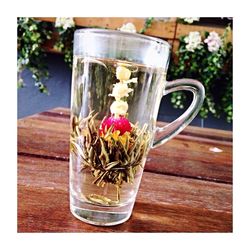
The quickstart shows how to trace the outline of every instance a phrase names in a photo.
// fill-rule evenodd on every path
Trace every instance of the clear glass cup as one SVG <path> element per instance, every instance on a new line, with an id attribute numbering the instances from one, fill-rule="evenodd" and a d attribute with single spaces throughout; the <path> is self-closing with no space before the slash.
<path id="1" fill-rule="evenodd" d="M 85 222 L 96 225 L 108 226 L 119 224 L 128 220 L 131 215 L 142 176 L 147 155 L 150 148 L 159 146 L 172 138 L 187 126 L 197 114 L 203 102 L 204 96 L 204 88 L 200 82 L 190 79 L 175 80 L 171 82 L 166 81 L 166 73 L 170 56 L 170 46 L 166 41 L 148 36 L 126 32 L 95 29 L 80 29 L 75 32 L 74 39 L 74 52 L 72 82 L 71 105 L 70 170 L 70 209 L 74 216 Z M 177 119 L 171 123 L 161 128 L 155 127 L 161 99 L 165 95 L 172 91 L 186 90 L 193 92 L 193 100 L 189 108 Z"/>

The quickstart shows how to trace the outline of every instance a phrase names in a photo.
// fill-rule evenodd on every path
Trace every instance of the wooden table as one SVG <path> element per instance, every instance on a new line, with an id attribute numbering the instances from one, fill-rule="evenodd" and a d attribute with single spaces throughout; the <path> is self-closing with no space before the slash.
<path id="1" fill-rule="evenodd" d="M 158 148 L 150 151 L 139 191 L 131 218 L 123 224 L 111 227 L 101 227 L 89 225 L 80 221 L 73 216 L 69 209 L 68 173 L 69 147 L 69 109 L 58 108 L 18 120 L 18 232 L 232 232 L 232 133 L 228 131 L 209 129 L 205 129 L 189 126 L 179 135 L 169 142 Z"/>

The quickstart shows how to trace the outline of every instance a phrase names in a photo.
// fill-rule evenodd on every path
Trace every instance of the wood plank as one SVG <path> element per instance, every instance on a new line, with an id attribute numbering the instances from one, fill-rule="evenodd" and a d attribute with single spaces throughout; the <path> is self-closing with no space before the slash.
<path id="1" fill-rule="evenodd" d="M 202 36 L 205 31 L 209 32 L 214 31 L 223 36 L 225 30 L 224 28 L 205 26 L 176 23 L 176 18 L 170 18 L 170 21 L 164 22 L 157 20 L 153 20 L 151 27 L 146 30 L 145 35 L 147 35 L 161 38 L 165 40 L 169 40 L 170 44 L 172 44 L 172 48 L 173 52 L 177 51 L 179 44 L 179 39 L 181 36 L 188 35 L 192 31 L 198 31 L 202 33 Z M 135 26 L 138 33 L 144 26 L 145 18 L 127 17 L 75 17 L 74 20 L 78 27 L 101 27 L 116 30 L 124 24 L 130 22 L 132 22 Z M 56 53 L 62 53 L 53 48 L 53 46 L 55 39 L 52 39 L 45 44 L 44 47 L 47 52 Z M 56 18 L 54 17 L 36 17 L 35 19 L 48 22 L 55 22 Z M 226 42 L 232 42 L 233 33 L 230 31 L 227 38 L 226 37 Z"/>
<path id="2" fill-rule="evenodd" d="M 78 26 L 86 27 L 97 26 L 104 27 L 110 29 L 115 29 L 115 30 L 119 28 L 124 24 L 131 22 L 135 25 L 137 31 L 138 31 L 143 28 L 145 20 L 144 18 L 129 18 L 123 17 L 125 18 L 111 17 L 103 17 L 105 18 L 99 17 L 93 17 L 81 18 L 78 17 L 74 18 L 75 21 Z"/>
<path id="3" fill-rule="evenodd" d="M 233 132 L 224 130 L 208 128 L 203 128 L 195 126 L 187 126 L 180 134 L 187 135 L 198 137 L 208 138 L 217 140 L 222 141 L 232 141 L 232 133 Z M 70 108 L 58 107 L 51 110 L 39 113 L 40 114 L 35 115 L 36 117 L 43 116 L 47 116 L 58 117 L 63 118 L 61 117 L 67 118 L 67 116 L 69 120 L 70 114 Z M 157 126 L 163 126 L 167 124 L 166 122 L 157 121 Z"/>
<path id="4" fill-rule="evenodd" d="M 178 56 L 176 56 L 176 51 L 179 49 L 180 41 L 176 39 L 174 41 L 173 39 L 172 48 L 172 54 L 175 56 L 173 58 L 175 63 L 179 62 L 178 61 Z"/>
<path id="5" fill-rule="evenodd" d="M 131 22 L 135 25 L 137 32 L 138 32 L 144 27 L 145 19 L 146 18 L 126 17 L 74 17 L 75 24 L 78 26 L 83 27 L 101 27 L 115 30 L 119 28 L 124 24 Z M 167 39 L 172 39 L 174 38 L 175 30 L 175 18 L 171 18 L 168 22 L 154 21 L 152 22 L 152 26 L 146 30 L 145 34 L 148 35 L 162 38 Z M 55 22 L 56 18 L 54 17 L 37 17 L 36 19 L 49 22 Z"/>
<path id="6" fill-rule="evenodd" d="M 124 24 L 130 22 L 134 23 L 135 27 L 136 25 L 137 30 L 140 30 L 144 25 L 145 19 L 143 18 L 131 18 L 123 17 L 125 18 L 109 17 L 74 17 L 74 21 L 76 25 L 76 26 L 85 27 L 90 27 L 97 26 L 105 28 L 116 29 L 120 27 Z M 37 17 L 36 19 L 43 21 L 50 22 L 55 22 L 57 18 L 53 17 Z"/>
<path id="7" fill-rule="evenodd" d="M 214 31 L 223 36 L 225 29 L 223 28 L 207 26 L 199 25 L 194 25 L 178 23 L 176 25 L 176 18 L 171 18 L 168 22 L 164 22 L 157 20 L 153 20 L 151 28 L 147 29 L 145 34 L 166 39 L 170 39 L 179 40 L 180 36 L 187 35 L 191 31 L 197 31 L 202 32 L 207 31 L 209 32 Z M 116 29 L 120 27 L 124 24 L 130 22 L 134 23 L 138 32 L 144 26 L 145 18 L 127 17 L 75 17 L 74 20 L 77 26 L 88 27 L 98 26 L 112 29 Z M 36 17 L 35 19 L 43 21 L 51 22 L 55 22 L 56 18 L 54 17 Z M 230 31 L 228 35 L 227 41 L 232 43 L 232 31 Z M 175 26 L 177 25 L 176 34 L 175 31 Z"/>
<path id="8" fill-rule="evenodd" d="M 232 194 L 232 186 L 227 184 L 216 183 L 176 177 L 144 172 L 141 184 L 133 214 L 130 220 L 124 224 L 109 228 L 101 227 L 95 227 L 84 223 L 74 218 L 69 211 L 68 186 L 68 164 L 67 162 L 31 157 L 19 156 L 18 161 L 18 232 L 106 232 L 169 232 L 232 232 L 232 208 L 231 204 Z"/>
<path id="9" fill-rule="evenodd" d="M 172 39 L 174 39 L 175 35 L 175 32 L 176 24 L 174 21 L 164 22 L 157 21 L 153 21 L 152 24 L 152 26 L 150 28 L 146 29 L 145 34 L 146 35 L 162 38 L 167 40 Z"/>
<path id="10" fill-rule="evenodd" d="M 233 132 L 224 130 L 208 128 L 204 128 L 193 126 L 188 126 L 179 134 L 184 135 L 186 135 L 194 137 L 200 137 L 215 140 L 232 142 L 232 133 Z M 70 108 L 58 107 L 51 110 L 42 112 L 38 114 L 33 115 L 32 117 L 36 117 L 36 119 L 46 120 L 50 119 L 51 120 L 56 120 L 57 118 L 64 119 L 70 119 Z M 158 121 L 157 121 L 157 126 L 161 127 L 169 123 Z M 47 117 L 51 117 L 51 119 L 49 118 Z M 19 121 L 22 120 L 21 118 Z"/>
<path id="11" fill-rule="evenodd" d="M 208 140 L 203 138 L 204 134 L 200 137 L 195 129 L 190 129 L 189 134 L 185 135 L 179 135 L 167 143 L 155 149 L 150 150 L 145 168 L 146 171 L 197 178 L 228 183 L 232 183 L 232 143 L 227 141 L 215 140 L 220 137 L 218 131 L 214 132 L 213 138 Z M 67 161 L 69 158 L 69 132 L 70 134 L 68 110 L 62 109 L 58 109 L 51 112 L 46 112 L 24 119 L 18 121 L 18 150 L 19 154 L 30 154 L 37 155 L 41 157 L 50 157 Z M 226 133 L 223 138 L 228 138 Z M 192 133 L 197 135 L 193 137 Z"/>
<path id="12" fill-rule="evenodd" d="M 150 150 L 146 166 L 146 170 L 164 173 L 173 174 L 203 178 L 220 181 L 232 182 L 232 150 L 231 146 L 214 144 L 215 143 L 209 144 L 194 142 L 192 140 L 184 141 L 178 137 L 158 148 Z M 18 132 L 19 136 L 18 141 L 18 153 L 39 155 L 68 160 L 69 156 L 69 127 L 65 126 L 62 130 L 55 122 L 48 122 L 41 124 L 36 121 L 24 122 L 29 125 L 19 129 Z M 220 150 L 223 152 L 216 152 L 216 150 Z M 30 129 L 32 126 L 37 128 Z"/>

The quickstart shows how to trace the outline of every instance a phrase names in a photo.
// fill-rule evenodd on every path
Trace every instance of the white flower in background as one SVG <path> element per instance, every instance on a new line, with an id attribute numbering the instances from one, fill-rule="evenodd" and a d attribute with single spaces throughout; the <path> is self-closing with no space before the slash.
<path id="1" fill-rule="evenodd" d="M 26 17 L 22 17 L 24 18 L 21 18 L 25 24 L 26 23 L 28 22 L 30 18 Z M 30 27 L 32 27 L 31 25 Z"/>
<path id="2" fill-rule="evenodd" d="M 194 32 L 190 32 L 189 35 L 184 38 L 185 43 L 187 43 L 186 48 L 189 51 L 194 52 L 195 49 L 199 49 L 203 46 L 201 46 L 202 42 L 200 33 L 196 31 Z"/>
<path id="3" fill-rule="evenodd" d="M 127 113 L 128 107 L 128 103 L 124 101 L 120 100 L 115 100 L 117 101 L 114 101 L 110 107 L 110 109 L 111 113 L 115 115 L 115 117 L 119 117 L 119 115 L 125 115 Z"/>
<path id="4" fill-rule="evenodd" d="M 113 91 L 112 89 L 112 94 L 109 94 L 109 96 L 113 96 L 117 100 L 121 99 L 123 97 L 128 97 L 130 92 L 134 91 L 132 90 L 134 89 L 129 88 L 127 84 L 125 83 L 119 83 L 121 82 L 114 84 Z"/>
<path id="5" fill-rule="evenodd" d="M 134 24 L 132 23 L 126 23 L 128 24 L 123 24 L 121 28 L 117 29 L 124 32 L 126 32 L 136 33 L 136 28 Z"/>
<path id="6" fill-rule="evenodd" d="M 194 22 L 194 21 L 198 21 L 201 19 L 198 17 L 182 17 L 182 18 L 185 22 L 190 24 Z"/>
<path id="7" fill-rule="evenodd" d="M 55 27 L 61 27 L 65 30 L 66 30 L 71 27 L 74 27 L 75 25 L 75 23 L 72 17 L 58 17 L 57 19 L 56 17 Z"/>
<path id="8" fill-rule="evenodd" d="M 17 61 L 17 70 L 20 71 L 23 67 L 23 66 L 28 64 L 29 62 L 29 58 L 23 59 L 19 58 Z"/>
<path id="9" fill-rule="evenodd" d="M 210 32 L 208 37 L 204 40 L 205 44 L 206 42 L 208 46 L 208 50 L 211 52 L 215 52 L 219 50 L 219 49 L 222 45 L 222 41 L 220 37 L 217 32 L 212 31 L 214 32 Z"/>

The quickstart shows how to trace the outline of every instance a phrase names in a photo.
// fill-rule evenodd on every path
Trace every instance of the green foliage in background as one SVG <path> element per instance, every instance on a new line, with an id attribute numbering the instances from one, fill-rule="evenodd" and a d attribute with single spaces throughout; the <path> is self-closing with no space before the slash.
<path id="1" fill-rule="evenodd" d="M 76 29 L 75 25 L 74 24 L 71 26 L 66 28 L 62 26 L 57 27 L 57 24 L 56 26 L 56 30 L 59 35 L 57 41 L 56 39 L 56 43 L 54 45 L 54 49 L 56 49 L 58 51 L 63 53 L 64 55 L 64 61 L 68 64 L 70 68 L 72 68 L 73 52 L 73 41 L 74 33 Z"/>
<path id="2" fill-rule="evenodd" d="M 37 86 L 40 92 L 44 93 L 48 93 L 47 87 L 43 82 L 48 78 L 49 74 L 46 64 L 44 62 L 46 55 L 45 51 L 43 49 L 42 44 L 47 40 L 51 39 L 51 24 L 49 23 L 39 21 L 29 18 L 21 17 L 17 19 L 17 29 L 18 35 L 17 46 L 18 50 L 17 71 L 17 81 L 18 87 L 23 87 L 25 84 L 22 77 L 22 73 L 24 69 L 28 69 L 32 73 L 32 77 L 34 80 L 35 86 Z"/>
<path id="3" fill-rule="evenodd" d="M 151 18 L 146 18 L 144 25 L 144 26 L 139 32 L 139 33 L 144 34 L 145 33 L 147 29 L 151 27 L 154 19 L 153 17 L 149 17 Z"/>
<path id="4" fill-rule="evenodd" d="M 172 59 L 168 73 L 168 80 L 171 80 L 179 78 L 192 78 L 198 80 L 203 83 L 206 91 L 206 95 L 203 106 L 200 111 L 200 116 L 205 118 L 210 114 L 216 117 L 225 116 L 228 122 L 232 121 L 233 110 L 232 97 L 232 44 L 226 41 L 227 35 L 230 28 L 226 28 L 224 35 L 221 38 L 222 43 L 220 47 L 217 51 L 209 51 L 208 46 L 204 41 L 210 35 L 206 31 L 204 35 L 204 40 L 200 42 L 199 46 L 191 51 L 187 46 L 187 40 L 185 40 L 185 36 L 180 38 L 180 46 L 176 53 L 175 58 Z M 183 109 L 187 107 L 187 92 L 174 92 L 171 97 L 171 101 L 174 107 Z"/>

